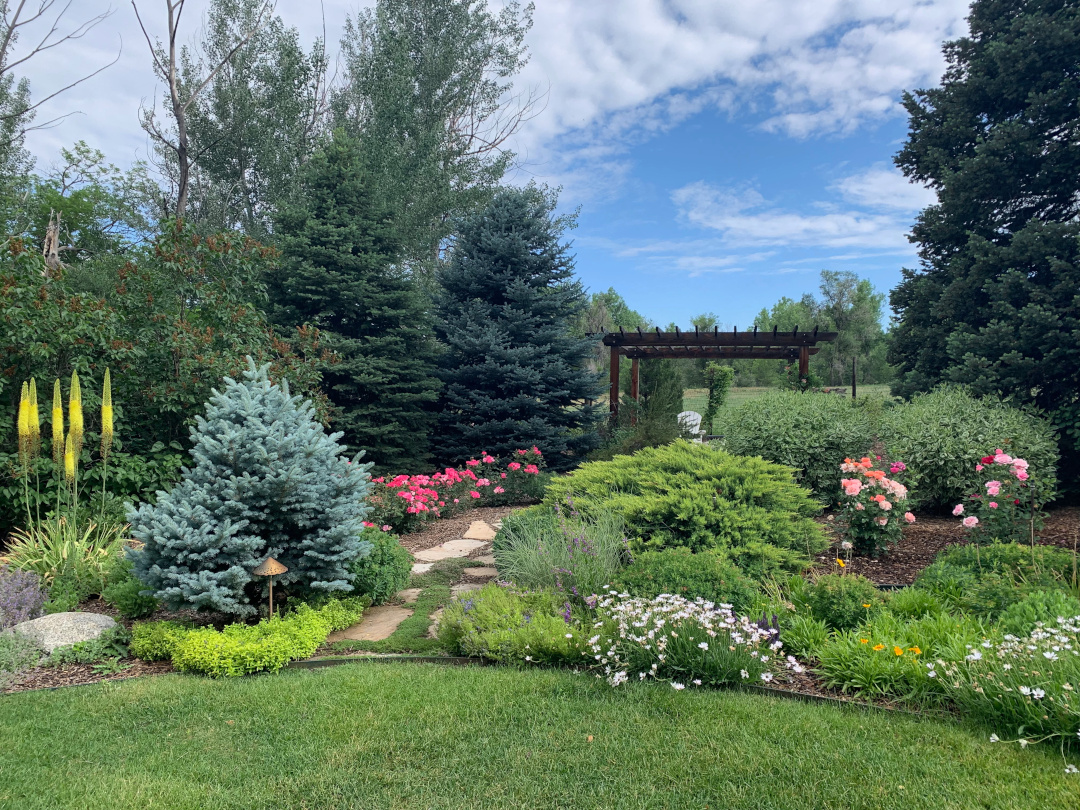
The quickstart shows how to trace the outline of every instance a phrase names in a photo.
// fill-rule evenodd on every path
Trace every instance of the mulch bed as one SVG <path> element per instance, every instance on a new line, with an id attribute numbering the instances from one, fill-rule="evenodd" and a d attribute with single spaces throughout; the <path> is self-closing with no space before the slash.
<path id="1" fill-rule="evenodd" d="M 170 661 L 146 662 L 136 659 L 125 659 L 125 669 L 121 672 L 105 674 L 95 671 L 91 665 L 74 664 L 57 667 L 36 667 L 26 672 L 19 682 L 0 692 L 4 694 L 33 690 L 81 685 L 153 675 L 165 674 L 174 671 Z"/>

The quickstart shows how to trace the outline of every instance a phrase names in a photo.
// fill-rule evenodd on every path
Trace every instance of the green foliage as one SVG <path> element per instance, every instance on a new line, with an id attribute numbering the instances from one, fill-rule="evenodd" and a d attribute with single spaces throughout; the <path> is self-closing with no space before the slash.
<path id="1" fill-rule="evenodd" d="M 172 621 L 158 621 L 154 622 L 140 622 L 133 625 L 129 651 L 133 657 L 146 661 L 155 661 L 171 659 L 176 644 L 192 629 L 188 626 Z"/>
<path id="2" fill-rule="evenodd" d="M 590 460 L 609 460 L 618 455 L 633 453 L 644 448 L 666 445 L 681 437 L 691 438 L 677 417 L 683 409 L 683 375 L 678 361 L 668 359 L 644 360 L 640 365 L 640 402 L 624 396 L 621 400 L 617 423 L 603 425 L 600 429 L 602 445 L 588 456 Z M 623 391 L 627 393 L 629 383 L 628 379 Z"/>
<path id="3" fill-rule="evenodd" d="M 938 201 L 921 212 L 912 231 L 922 262 L 918 270 L 906 270 L 890 301 L 899 318 L 889 358 L 904 371 L 897 391 L 906 395 L 946 381 L 966 383 L 978 394 L 995 394 L 1047 411 L 1062 435 L 1065 479 L 1075 481 L 1080 468 L 1080 405 L 1075 384 L 1080 374 L 1080 228 L 1076 221 L 1080 152 L 1075 143 L 1062 144 L 1060 133 L 1077 127 L 1080 91 L 1075 74 L 1075 49 L 1080 30 L 1080 13 L 1073 4 L 1055 0 L 1014 6 L 994 0 L 977 0 L 971 7 L 969 35 L 944 44 L 947 67 L 939 85 L 903 96 L 909 118 L 909 138 L 895 160 L 910 181 L 936 189 Z"/>
<path id="4" fill-rule="evenodd" d="M 849 399 L 833 395 L 786 392 L 770 392 L 736 407 L 727 409 L 719 420 L 717 432 L 724 436 L 723 445 L 730 452 L 740 455 L 756 456 L 795 468 L 798 482 L 810 488 L 822 499 L 832 500 L 839 488 L 840 466 L 846 457 L 858 458 L 868 451 L 875 438 L 875 426 L 867 412 Z"/>
<path id="5" fill-rule="evenodd" d="M 630 565 L 618 575 L 613 587 L 632 596 L 650 599 L 663 594 L 678 595 L 692 601 L 699 598 L 718 604 L 731 604 L 735 613 L 746 615 L 759 592 L 754 582 L 748 578 L 719 551 L 705 550 L 694 553 L 684 546 L 656 551 L 647 551 L 637 554 Z"/>
<path id="6" fill-rule="evenodd" d="M 821 577 L 812 584 L 808 591 L 807 600 L 811 612 L 814 617 L 826 623 L 831 629 L 846 630 L 856 626 L 878 612 L 884 600 L 881 594 L 870 580 L 862 576 L 829 574 Z"/>
<path id="7" fill-rule="evenodd" d="M 100 636 L 94 639 L 55 649 L 45 663 L 49 666 L 61 666 L 71 664 L 95 664 L 106 660 L 126 658 L 129 653 L 130 632 L 122 626 L 116 626 L 103 631 Z"/>
<path id="8" fill-rule="evenodd" d="M 244 675 L 262 671 L 277 672 L 291 660 L 310 657 L 334 630 L 343 629 L 359 620 L 363 604 L 357 598 L 330 602 L 318 611 L 302 603 L 295 611 L 283 617 L 275 616 L 254 625 L 236 624 L 228 625 L 221 632 L 211 629 L 191 630 L 172 642 L 172 663 L 179 671 L 199 673 L 215 677 Z"/>
<path id="9" fill-rule="evenodd" d="M 351 591 L 349 565 L 369 547 L 360 537 L 369 507 L 363 502 L 370 489 L 368 465 L 341 458 L 344 448 L 314 420 L 311 403 L 289 393 L 288 384 L 273 385 L 267 377 L 267 366 L 257 368 L 251 358 L 243 383 L 228 379 L 221 393 L 215 393 L 192 432 L 194 465 L 171 491 L 160 495 L 157 504 L 131 509 L 132 535 L 145 545 L 130 554 L 136 576 L 164 605 L 216 610 L 243 616 L 255 614 L 266 580 L 257 580 L 251 571 L 272 556 L 289 569 L 277 579 L 292 593 Z"/>
<path id="10" fill-rule="evenodd" d="M 612 510 L 626 521 L 633 552 L 684 546 L 695 552 L 710 549 L 722 550 L 745 572 L 757 577 L 780 571 L 798 571 L 808 564 L 811 556 L 828 547 L 821 529 L 812 518 L 820 509 L 806 490 L 794 484 L 791 470 L 759 459 L 734 456 L 715 447 L 679 441 L 664 447 L 644 449 L 632 456 L 618 456 L 610 461 L 586 463 L 568 475 L 551 481 L 543 501 L 550 506 L 571 498 L 576 508 L 586 517 L 600 509 Z"/>
<path id="11" fill-rule="evenodd" d="M 932 593 L 921 588 L 907 587 L 887 594 L 887 611 L 897 617 L 909 619 L 918 619 L 924 616 L 939 616 L 945 613 L 945 607 L 939 599 Z"/>
<path id="12" fill-rule="evenodd" d="M 0 691 L 10 685 L 21 673 L 37 664 L 42 657 L 42 651 L 36 647 L 33 641 L 18 633 L 0 633 Z"/>
<path id="13" fill-rule="evenodd" d="M 903 460 L 908 466 L 908 482 L 912 497 L 922 507 L 951 507 L 975 491 L 980 482 L 974 468 L 990 449 L 1002 448 L 1010 455 L 1026 459 L 1030 463 L 1031 480 L 1043 503 L 1052 500 L 1056 492 L 1058 451 L 1053 428 L 1047 420 L 1011 406 L 994 397 L 976 397 L 964 389 L 953 386 L 942 386 L 899 407 L 886 410 L 881 427 L 881 438 L 891 458 Z"/>
<path id="14" fill-rule="evenodd" d="M 483 588 L 449 604 L 445 609 L 439 624 L 439 637 L 448 650 L 455 654 L 481 657 L 505 663 L 527 663 L 561 665 L 580 662 L 580 630 L 567 623 L 561 615 L 563 610 L 562 596 L 548 591 L 521 593 L 490 584 Z"/>
<path id="15" fill-rule="evenodd" d="M 355 593 L 368 596 L 374 605 L 382 604 L 392 598 L 409 583 L 413 561 L 412 555 L 401 545 L 397 536 L 368 526 L 363 533 L 361 538 L 371 544 L 371 549 L 367 554 L 358 558 L 351 566 L 352 584 Z"/>
<path id="16" fill-rule="evenodd" d="M 321 345 L 333 353 L 320 367 L 327 396 L 333 407 L 332 421 L 352 451 L 363 450 L 380 471 L 401 472 L 425 463 L 427 443 L 438 386 L 434 371 L 436 350 L 425 302 L 414 283 L 397 265 L 399 249 L 397 234 L 377 200 L 372 178 L 362 168 L 359 146 L 339 132 L 328 145 L 309 160 L 302 178 L 302 192 L 279 213 L 276 232 L 282 244 L 282 264 L 270 274 L 270 295 L 274 321 L 290 329 L 312 327 L 319 330 Z"/>
<path id="17" fill-rule="evenodd" d="M 37 573 L 48 586 L 77 593 L 77 601 L 88 596 L 101 594 L 108 583 L 123 549 L 126 536 L 126 526 L 118 524 L 76 526 L 64 518 L 43 521 L 27 531 L 19 530 L 12 534 L 5 553 L 12 568 Z"/>
<path id="18" fill-rule="evenodd" d="M 602 592 L 616 578 L 629 558 L 625 526 L 621 518 L 609 511 L 600 509 L 583 518 L 577 514 L 572 503 L 565 503 L 555 508 L 539 506 L 506 517 L 492 545 L 500 577 L 525 589 L 551 589 L 576 602 Z"/>
<path id="19" fill-rule="evenodd" d="M 129 619 L 142 619 L 152 614 L 158 608 L 158 601 L 148 593 L 143 594 L 147 587 L 132 575 L 130 561 L 124 560 L 121 564 L 119 572 L 101 592 L 102 597 L 106 603 L 118 609 L 123 616 Z"/>
<path id="20" fill-rule="evenodd" d="M 706 433 L 714 434 L 714 421 L 717 414 L 726 402 L 728 392 L 734 379 L 734 369 L 714 361 L 707 364 L 705 371 L 705 378 L 707 393 L 707 404 L 703 419 L 703 427 Z"/>
<path id="21" fill-rule="evenodd" d="M 439 407 L 436 454 L 444 462 L 462 462 L 479 448 L 503 456 L 523 447 L 538 446 L 555 471 L 567 469 L 598 443 L 595 427 L 601 416 L 595 404 L 586 404 L 600 397 L 599 377 L 583 368 L 593 341 L 572 336 L 571 321 L 586 307 L 582 283 L 573 279 L 573 260 L 567 243 L 561 241 L 566 224 L 553 216 L 555 197 L 531 186 L 524 189 L 503 188 L 483 211 L 462 221 L 448 266 L 438 275 L 441 288 L 436 307 L 436 328 L 439 339 L 447 346 L 439 371 L 445 385 Z"/>
<path id="22" fill-rule="evenodd" d="M 1080 600 L 1074 595 L 1057 590 L 1036 590 L 1028 593 L 1019 601 L 1013 604 L 1003 611 L 997 623 L 1002 632 L 1024 637 L 1028 636 L 1035 629 L 1037 624 L 1054 625 L 1059 617 L 1070 620 L 1080 616 Z"/>
<path id="23" fill-rule="evenodd" d="M 802 660 L 817 660 L 820 651 L 829 641 L 830 631 L 828 625 L 823 621 L 808 615 L 796 614 L 784 618 L 780 621 L 781 635 L 785 650 Z"/>

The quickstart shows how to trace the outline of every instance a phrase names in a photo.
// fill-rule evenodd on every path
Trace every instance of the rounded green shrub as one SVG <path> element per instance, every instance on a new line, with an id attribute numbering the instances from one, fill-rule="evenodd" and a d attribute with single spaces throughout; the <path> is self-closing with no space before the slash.
<path id="1" fill-rule="evenodd" d="M 807 601 L 813 616 L 824 622 L 831 628 L 837 630 L 846 630 L 857 626 L 878 611 L 883 602 L 882 595 L 870 580 L 858 575 L 841 575 L 832 574 L 819 577 L 808 590 Z"/>
<path id="2" fill-rule="evenodd" d="M 830 501 L 839 490 L 840 466 L 845 457 L 860 457 L 866 454 L 875 440 L 875 425 L 870 412 L 848 398 L 827 394 L 776 391 L 767 393 L 727 411 L 716 422 L 716 431 L 724 436 L 723 446 L 734 454 L 758 457 L 794 468 L 796 481 L 814 491 L 821 498 Z"/>
<path id="3" fill-rule="evenodd" d="M 129 646 L 129 651 L 132 656 L 145 661 L 154 661 L 171 659 L 175 645 L 192 629 L 179 623 L 171 621 L 137 622 L 132 629 L 132 637 Z"/>
<path id="4" fill-rule="evenodd" d="M 1054 429 L 1048 420 L 1011 406 L 993 397 L 978 398 L 959 386 L 943 386 L 884 412 L 881 427 L 881 438 L 890 457 L 904 461 L 908 468 L 907 484 L 914 500 L 922 508 L 953 506 L 978 488 L 975 467 L 983 457 L 1000 447 L 1014 457 L 1021 457 L 1029 462 L 1030 481 L 1041 495 L 1039 502 L 1045 503 L 1053 499 L 1057 485 L 1056 471 L 1059 455 Z"/>
<path id="5" fill-rule="evenodd" d="M 888 611 L 895 616 L 911 619 L 916 619 L 926 616 L 936 616 L 946 612 L 942 602 L 931 592 L 919 588 L 909 587 L 894 592 L 888 595 L 887 604 Z"/>
<path id="6" fill-rule="evenodd" d="M 371 543 L 370 553 L 357 559 L 351 566 L 352 585 L 356 594 L 369 596 L 373 604 L 383 604 L 408 585 L 410 579 L 413 560 L 409 552 L 400 543 L 396 535 L 370 528 L 366 528 L 361 538 Z"/>
<path id="7" fill-rule="evenodd" d="M 634 596 L 651 599 L 661 594 L 678 595 L 690 600 L 699 598 L 719 604 L 732 604 L 734 612 L 745 614 L 754 602 L 757 595 L 756 585 L 719 552 L 707 550 L 695 554 L 685 547 L 643 552 L 635 557 L 632 563 L 622 571 L 613 587 Z"/>
<path id="8" fill-rule="evenodd" d="M 821 527 L 812 519 L 821 509 L 808 490 L 795 484 L 791 469 L 758 458 L 738 457 L 716 447 L 679 440 L 669 445 L 644 449 L 632 455 L 584 464 L 570 474 L 551 481 L 543 501 L 550 506 L 572 504 L 585 518 L 607 508 L 625 520 L 632 553 L 682 547 L 698 552 L 711 549 L 723 551 L 742 570 L 758 576 L 800 571 L 828 545 Z"/>
<path id="9" fill-rule="evenodd" d="M 1071 620 L 1080 615 L 1080 599 L 1066 592 L 1051 590 L 1037 590 L 1029 593 L 1021 600 L 1013 604 L 1003 611 L 998 621 L 1001 631 L 1020 637 L 1027 637 L 1035 628 L 1037 623 L 1055 623 L 1058 617 Z"/>
<path id="10" fill-rule="evenodd" d="M 794 655 L 803 660 L 816 660 L 829 639 L 829 628 L 825 622 L 811 616 L 803 615 L 794 615 L 780 619 L 781 637 L 785 651 Z"/>

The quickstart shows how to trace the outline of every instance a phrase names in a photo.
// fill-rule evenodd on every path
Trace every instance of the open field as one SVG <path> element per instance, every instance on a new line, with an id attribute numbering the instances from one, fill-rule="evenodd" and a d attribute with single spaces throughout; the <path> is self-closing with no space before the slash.
<path id="1" fill-rule="evenodd" d="M 735 407 L 757 397 L 770 390 L 776 390 L 766 387 L 742 387 L 730 389 L 725 408 Z M 687 389 L 684 391 L 683 410 L 693 410 L 703 414 L 707 403 L 707 389 Z M 889 385 L 859 385 L 858 390 L 858 396 L 888 397 L 889 393 Z"/>

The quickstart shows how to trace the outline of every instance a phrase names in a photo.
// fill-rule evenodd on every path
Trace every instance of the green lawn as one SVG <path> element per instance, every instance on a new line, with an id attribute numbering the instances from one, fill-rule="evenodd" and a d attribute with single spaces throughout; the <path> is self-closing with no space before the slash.
<path id="1" fill-rule="evenodd" d="M 765 387 L 741 387 L 730 389 L 724 408 L 735 407 L 774 389 Z M 686 389 L 684 393 L 683 410 L 693 410 L 699 413 L 704 413 L 707 403 L 707 389 Z M 889 385 L 860 385 L 856 391 L 860 397 L 864 395 L 884 398 L 889 395 Z M 850 386 L 842 386 L 847 388 L 850 396 Z"/>
<path id="2" fill-rule="evenodd" d="M 667 685 L 637 684 L 615 690 L 588 677 L 563 671 L 397 664 L 353 664 L 320 670 L 220 681 L 174 675 L 117 684 L 1 697 L 0 808 L 141 808 L 343 808 L 774 808 L 1077 808 L 1080 776 L 1068 776 L 1056 749 L 989 743 L 987 731 L 924 718 L 804 703 L 730 691 L 676 692 Z"/>

